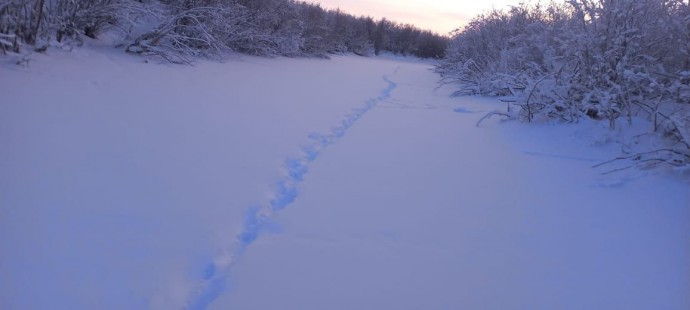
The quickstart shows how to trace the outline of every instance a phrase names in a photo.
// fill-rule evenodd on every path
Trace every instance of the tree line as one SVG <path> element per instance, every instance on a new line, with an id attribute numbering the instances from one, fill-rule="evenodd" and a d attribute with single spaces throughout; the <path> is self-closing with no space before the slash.
<path id="1" fill-rule="evenodd" d="M 19 52 L 23 49 L 44 50 L 53 42 L 73 41 L 80 42 L 86 37 L 94 38 L 106 31 L 117 31 L 125 37 L 122 45 L 127 52 L 159 56 L 172 62 L 188 63 L 199 57 L 222 57 L 224 52 L 230 51 L 263 56 L 302 56 L 325 57 L 330 54 L 350 52 L 361 55 L 378 54 L 383 51 L 426 58 L 442 58 L 445 54 L 448 38 L 407 24 L 402 24 L 384 19 L 378 20 L 364 16 L 359 17 L 336 10 L 327 10 L 316 4 L 286 0 L 0 0 L 0 52 Z"/>
<path id="2" fill-rule="evenodd" d="M 477 94 L 503 97 L 519 106 L 518 117 L 526 121 L 555 119 L 571 123 L 583 118 L 607 120 L 612 128 L 620 119 L 631 123 L 634 117 L 648 117 L 653 123 L 653 131 L 662 131 L 681 146 L 681 152 L 670 156 L 681 162 L 690 162 L 690 31 L 690 3 L 682 0 L 569 0 L 557 3 L 513 6 L 505 10 L 494 10 L 476 17 L 463 28 L 454 32 L 445 57 L 438 69 L 445 81 L 459 86 L 456 95 Z"/>

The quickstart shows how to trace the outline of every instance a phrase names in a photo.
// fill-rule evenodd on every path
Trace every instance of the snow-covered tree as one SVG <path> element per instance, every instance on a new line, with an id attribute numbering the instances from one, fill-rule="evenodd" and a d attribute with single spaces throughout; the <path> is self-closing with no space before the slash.
<path id="1" fill-rule="evenodd" d="M 386 20 L 376 21 L 369 17 L 357 17 L 338 10 L 326 10 L 317 5 L 289 0 L 68 0 L 0 0 L 0 50 L 4 52 L 19 52 L 23 45 L 39 50 L 47 48 L 51 41 L 60 42 L 66 40 L 81 42 L 83 37 L 95 38 L 99 33 L 110 28 L 119 30 L 124 34 L 125 48 L 128 52 L 159 56 L 169 61 L 188 63 L 199 57 L 221 57 L 225 50 L 263 56 L 314 56 L 325 57 L 331 53 L 352 53 L 367 55 L 386 50 L 394 53 L 439 58 L 445 50 L 446 38 L 410 25 L 400 25 Z"/>

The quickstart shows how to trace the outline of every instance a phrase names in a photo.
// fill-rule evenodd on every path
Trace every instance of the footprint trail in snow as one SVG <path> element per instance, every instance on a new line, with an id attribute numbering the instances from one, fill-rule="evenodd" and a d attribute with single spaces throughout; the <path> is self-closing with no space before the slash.
<path id="1" fill-rule="evenodd" d="M 241 231 L 237 236 L 235 243 L 229 248 L 222 251 L 213 261 L 209 262 L 203 273 L 203 277 L 190 293 L 184 308 L 192 310 L 206 309 L 211 303 L 217 299 L 224 290 L 227 279 L 234 264 L 240 259 L 247 248 L 258 239 L 260 233 L 269 223 L 274 213 L 284 209 L 296 200 L 299 195 L 298 185 L 302 183 L 311 163 L 318 159 L 322 151 L 343 137 L 348 130 L 364 115 L 380 103 L 390 98 L 392 92 L 398 85 L 389 78 L 399 71 L 399 66 L 391 73 L 382 77 L 388 84 L 386 88 L 382 89 L 377 97 L 367 100 L 363 106 L 353 109 L 335 126 L 327 134 L 315 133 L 308 135 L 312 144 L 303 148 L 301 157 L 286 160 L 285 167 L 287 171 L 287 175 L 277 182 L 272 194 L 273 198 L 269 202 L 248 208 Z"/>

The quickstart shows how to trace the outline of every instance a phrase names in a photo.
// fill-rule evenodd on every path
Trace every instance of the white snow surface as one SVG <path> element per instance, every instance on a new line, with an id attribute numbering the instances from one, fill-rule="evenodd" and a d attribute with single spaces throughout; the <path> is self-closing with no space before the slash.
<path id="1" fill-rule="evenodd" d="M 608 175 L 590 167 L 620 154 L 620 136 L 646 129 L 642 120 L 609 131 L 606 124 L 584 121 L 578 124 L 524 124 L 493 119 L 474 125 L 487 112 L 505 107 L 495 99 L 451 98 L 452 88 L 437 88 L 438 77 L 427 63 L 408 59 L 337 56 L 330 60 L 235 57 L 223 63 L 200 61 L 194 66 L 156 64 L 95 44 L 70 51 L 49 50 L 48 55 L 34 55 L 28 66 L 15 66 L 9 57 L 0 58 L 0 247 L 0 309 L 679 309 L 690 309 L 690 192 L 686 178 L 672 172 L 628 170 Z"/>

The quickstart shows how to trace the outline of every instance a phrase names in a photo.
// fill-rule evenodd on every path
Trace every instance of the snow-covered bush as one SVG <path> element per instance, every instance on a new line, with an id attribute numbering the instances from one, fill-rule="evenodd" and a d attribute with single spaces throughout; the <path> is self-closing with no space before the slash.
<path id="1" fill-rule="evenodd" d="M 44 27 L 42 23 L 44 19 L 43 12 L 43 1 L 23 0 L 11 0 L 0 2 L 0 47 L 4 52 L 8 51 L 19 52 L 22 43 L 35 44 L 38 37 Z"/>
<path id="2" fill-rule="evenodd" d="M 679 105 L 688 107 L 690 96 L 688 73 L 690 69 L 690 3 L 678 0 L 570 0 L 563 4 L 551 4 L 545 7 L 523 5 L 515 6 L 506 11 L 493 11 L 475 18 L 463 29 L 455 33 L 445 59 L 438 69 L 446 82 L 459 84 L 458 95 L 475 94 L 511 97 L 520 107 L 520 117 L 528 122 L 538 119 L 558 119 L 572 123 L 582 117 L 605 120 L 614 128 L 621 117 L 629 123 L 636 114 L 646 116 L 665 126 L 655 126 L 655 130 L 662 129 L 686 146 L 689 142 L 681 123 L 690 121 L 687 109 L 677 109 Z"/>
<path id="3" fill-rule="evenodd" d="M 126 48 L 127 52 L 159 56 L 169 61 L 177 63 L 188 63 L 198 57 L 219 57 L 227 46 L 226 42 L 233 36 L 241 35 L 247 31 L 247 23 L 248 13 L 245 7 L 231 2 L 219 1 L 207 1 L 185 0 L 173 3 L 164 8 L 160 17 L 161 21 L 155 28 L 138 36 Z"/>
<path id="4" fill-rule="evenodd" d="M 22 44 L 32 46 L 39 50 L 47 48 L 47 44 L 52 40 L 62 41 L 68 38 L 79 41 L 85 36 L 93 38 L 106 29 L 119 26 L 123 12 L 139 6 L 139 2 L 132 0 L 11 0 L 0 2 L 0 48 L 4 51 L 10 50 L 18 53 Z"/>
<path id="5" fill-rule="evenodd" d="M 231 38 L 229 45 L 233 50 L 255 55 L 268 56 L 298 56 L 302 54 L 302 49 L 304 42 L 302 35 L 304 28 L 303 22 L 300 18 L 299 12 L 299 8 L 290 1 L 278 0 L 254 0 L 250 1 L 239 1 L 250 10 L 251 18 L 251 32 L 248 36 Z"/>
<path id="6" fill-rule="evenodd" d="M 94 38 L 104 30 L 115 25 L 117 21 L 118 12 L 123 4 L 120 0 L 92 0 L 88 1 L 68 0 L 47 0 L 46 5 L 48 27 L 55 32 L 56 38 L 59 42 L 67 36 L 78 40 L 80 35 L 84 35 L 88 37 Z"/>

